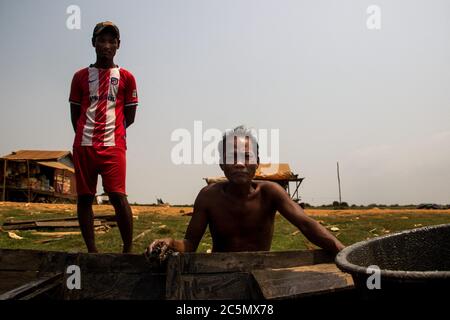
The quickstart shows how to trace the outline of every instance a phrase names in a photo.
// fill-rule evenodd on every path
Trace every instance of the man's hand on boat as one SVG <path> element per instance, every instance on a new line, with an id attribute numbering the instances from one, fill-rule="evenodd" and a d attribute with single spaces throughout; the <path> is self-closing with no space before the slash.
<path id="1" fill-rule="evenodd" d="M 149 258 L 156 257 L 154 258 L 159 258 L 160 261 L 164 261 L 169 255 L 175 251 L 177 251 L 175 247 L 175 240 L 172 238 L 165 238 L 161 239 L 157 239 L 152 242 L 148 247 L 145 253 L 145 255 Z"/>

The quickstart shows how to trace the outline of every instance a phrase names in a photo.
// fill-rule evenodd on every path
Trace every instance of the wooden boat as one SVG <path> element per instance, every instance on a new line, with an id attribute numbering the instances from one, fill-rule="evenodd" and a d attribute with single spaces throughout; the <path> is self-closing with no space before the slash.
<path id="1" fill-rule="evenodd" d="M 354 286 L 351 276 L 340 271 L 334 263 L 334 258 L 321 250 L 301 251 L 220 253 L 189 253 L 183 254 L 175 253 L 162 263 L 157 259 L 147 259 L 142 255 L 126 254 L 93 254 L 11 249 L 0 249 L 0 299 L 59 299 L 70 300 L 87 299 L 126 300 L 131 299 L 170 300 L 222 299 L 283 299 L 345 297 L 352 294 Z M 81 289 L 69 289 L 68 284 L 74 275 L 68 267 L 72 265 L 79 266 Z"/>

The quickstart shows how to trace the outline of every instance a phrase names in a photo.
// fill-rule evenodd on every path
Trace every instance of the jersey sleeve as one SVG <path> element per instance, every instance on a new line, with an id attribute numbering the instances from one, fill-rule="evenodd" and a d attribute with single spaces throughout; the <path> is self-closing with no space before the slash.
<path id="1" fill-rule="evenodd" d="M 124 106 L 126 107 L 133 106 L 137 106 L 138 104 L 138 99 L 136 81 L 134 76 L 129 71 L 127 74 L 125 92 Z"/>
<path id="2" fill-rule="evenodd" d="M 80 81 L 79 72 L 78 72 L 76 73 L 75 73 L 72 80 L 69 98 L 69 103 L 77 105 L 81 105 L 81 100 L 82 94 Z"/>

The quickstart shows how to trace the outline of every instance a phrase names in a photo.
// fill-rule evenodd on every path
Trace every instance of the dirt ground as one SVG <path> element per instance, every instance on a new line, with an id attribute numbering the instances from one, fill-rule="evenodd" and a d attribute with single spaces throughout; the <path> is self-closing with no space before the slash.
<path id="1" fill-rule="evenodd" d="M 305 209 L 305 211 L 308 215 L 315 216 L 331 216 L 373 214 L 379 215 L 384 213 L 391 214 L 396 214 L 413 213 L 418 214 L 422 213 L 427 214 L 450 214 L 450 209 L 443 210 L 423 209 L 387 209 L 374 208 L 370 209 L 364 209 L 354 210 L 350 209 L 346 210 Z M 2 202 L 0 202 L 0 209 L 3 207 L 42 212 L 43 211 L 65 214 L 76 212 L 76 204 L 56 204 L 34 203 Z M 152 214 L 156 214 L 172 216 L 180 216 L 194 211 L 192 207 L 157 206 L 132 206 L 133 215 Z M 94 212 L 100 214 L 113 213 L 113 208 L 109 205 L 94 205 Z"/>
<path id="2" fill-rule="evenodd" d="M 402 214 L 406 213 L 423 214 L 450 214 L 450 209 L 441 210 L 431 209 L 387 209 L 373 208 L 371 209 L 356 209 L 338 210 L 306 209 L 305 211 L 308 215 L 317 216 L 336 216 L 349 215 L 374 214 L 378 215 L 386 213 L 387 214 Z"/>
<path id="3" fill-rule="evenodd" d="M 76 212 L 76 204 L 58 204 L 36 203 L 5 202 L 0 202 L 0 211 L 3 206 L 3 208 L 8 207 L 8 209 L 16 209 L 44 212 L 42 211 L 64 214 Z M 193 207 L 183 207 L 161 206 L 135 206 L 131 205 L 133 215 L 148 214 L 153 213 L 151 214 L 172 215 L 182 215 L 193 211 Z M 103 214 L 112 213 L 114 210 L 111 205 L 94 205 L 93 208 L 95 214 Z"/>

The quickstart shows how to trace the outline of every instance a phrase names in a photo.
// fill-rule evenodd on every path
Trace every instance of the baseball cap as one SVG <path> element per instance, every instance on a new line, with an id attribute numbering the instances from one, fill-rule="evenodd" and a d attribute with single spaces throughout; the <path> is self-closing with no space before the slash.
<path id="1" fill-rule="evenodd" d="M 120 38 L 120 33 L 118 28 L 113 22 L 109 21 L 105 21 L 103 22 L 97 23 L 94 29 L 93 34 L 93 39 L 105 30 L 108 29 L 112 30 L 116 35 L 119 40 Z"/>

